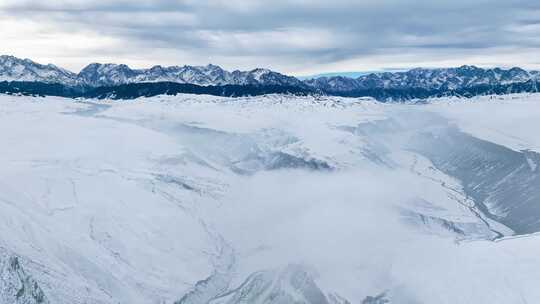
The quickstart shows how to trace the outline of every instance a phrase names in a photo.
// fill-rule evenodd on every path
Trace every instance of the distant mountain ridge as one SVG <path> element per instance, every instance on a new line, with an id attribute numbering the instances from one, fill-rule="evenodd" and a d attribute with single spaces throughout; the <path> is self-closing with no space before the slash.
<path id="1" fill-rule="evenodd" d="M 438 68 L 434 69 L 416 68 L 408 71 L 373 73 L 354 78 L 339 76 L 302 80 L 266 69 L 259 68 L 248 71 L 227 71 L 218 66 L 210 64 L 205 66 L 156 66 L 146 69 L 133 69 L 126 65 L 109 63 L 105 64 L 93 63 L 85 67 L 77 74 L 51 64 L 43 65 L 28 59 L 21 59 L 11 56 L 0 56 L 0 82 L 4 82 L 0 87 L 5 93 L 52 94 L 68 97 L 132 98 L 160 94 L 188 93 L 227 96 L 239 96 L 275 93 L 310 94 L 322 94 L 355 97 L 369 96 L 382 101 L 397 101 L 454 95 L 467 97 L 482 94 L 500 94 L 526 92 L 538 92 L 537 84 L 540 79 L 540 71 L 529 71 L 516 67 L 509 69 L 494 68 L 486 69 L 467 65 L 455 68 Z"/>
<path id="2" fill-rule="evenodd" d="M 21 59 L 11 56 L 0 56 L 0 81 L 17 81 L 55 83 L 71 86 L 87 86 L 91 87 L 112 86 L 134 83 L 153 82 L 168 82 L 192 84 L 203 86 L 240 85 L 269 85 L 300 86 L 304 85 L 301 81 L 293 77 L 284 75 L 267 69 L 256 69 L 249 71 L 240 71 L 236 70 L 232 72 L 227 71 L 218 66 L 210 64 L 206 66 L 173 66 L 167 67 L 157 66 L 147 69 L 131 69 L 128 65 L 109 63 L 105 64 L 95 63 L 90 64 L 84 68 L 77 74 L 58 67 L 52 64 L 44 65 L 34 62 L 28 59 Z"/>
<path id="3" fill-rule="evenodd" d="M 361 76 L 357 78 L 351 78 L 339 76 L 333 77 L 325 77 L 314 79 L 306 80 L 305 83 L 328 92 L 348 92 L 357 90 L 376 89 L 408 89 L 413 88 L 431 90 L 454 90 L 485 85 L 506 85 L 514 83 L 523 83 L 531 80 L 536 81 L 540 80 L 540 72 L 536 71 L 527 71 L 523 69 L 515 67 L 507 70 L 499 68 L 485 69 L 474 66 L 469 66 L 465 65 L 457 68 L 439 68 L 433 69 L 417 68 L 403 72 L 392 72 L 374 73 Z"/>

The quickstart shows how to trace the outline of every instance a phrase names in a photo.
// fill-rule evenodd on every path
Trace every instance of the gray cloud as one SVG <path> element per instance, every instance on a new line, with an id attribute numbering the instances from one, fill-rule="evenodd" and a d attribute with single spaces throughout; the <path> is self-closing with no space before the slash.
<path id="1" fill-rule="evenodd" d="M 111 59 L 133 58 L 141 64 L 186 63 L 203 64 L 210 60 L 229 67 L 246 67 L 264 66 L 297 73 L 320 70 L 339 69 L 357 70 L 367 68 L 401 67 L 460 63 L 536 66 L 536 62 L 524 60 L 527 55 L 540 49 L 540 4 L 535 0 L 458 0 L 446 1 L 417 0 L 309 1 L 305 0 L 247 1 L 240 0 L 220 1 L 170 1 L 164 0 L 120 1 L 8 1 L 0 6 L 0 17 L 46 25 L 50 31 L 42 34 L 90 35 L 114 41 L 113 45 L 91 45 L 77 49 L 80 54 L 74 56 L 91 58 L 100 53 Z M 44 46 L 70 42 L 58 39 L 43 42 Z M 60 58 L 50 51 L 45 58 Z"/>

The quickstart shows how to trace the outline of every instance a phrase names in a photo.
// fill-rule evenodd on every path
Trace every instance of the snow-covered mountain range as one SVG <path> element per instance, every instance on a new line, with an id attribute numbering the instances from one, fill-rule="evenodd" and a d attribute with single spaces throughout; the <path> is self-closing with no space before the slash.
<path id="1" fill-rule="evenodd" d="M 131 69 L 128 65 L 107 63 L 108 64 L 93 63 L 85 67 L 77 74 L 58 67 L 51 64 L 47 65 L 42 65 L 27 59 L 21 59 L 11 56 L 0 56 L 0 81 L 21 81 L 55 83 L 73 86 L 83 85 L 92 87 L 111 86 L 132 83 L 155 82 L 166 82 L 185 83 L 206 86 L 239 85 L 266 85 L 289 86 L 303 86 L 301 80 L 266 69 L 256 69 L 249 71 L 237 71 L 229 72 L 216 65 L 198 66 L 173 66 L 167 67 L 157 66 L 147 69 Z"/>
<path id="2" fill-rule="evenodd" d="M 357 90 L 376 89 L 399 89 L 420 88 L 428 90 L 439 90 L 444 89 L 453 90 L 461 88 L 469 88 L 484 85 L 502 85 L 526 82 L 532 80 L 536 81 L 540 80 L 540 72 L 536 71 L 527 71 L 523 69 L 515 67 L 510 69 L 503 69 L 497 68 L 489 69 L 485 69 L 474 66 L 462 66 L 457 68 L 446 68 L 430 69 L 418 68 L 403 72 L 396 72 L 374 73 L 355 78 L 342 77 L 338 76 L 334 77 L 324 77 L 305 81 L 306 84 L 330 92 L 344 92 Z"/>
<path id="3" fill-rule="evenodd" d="M 485 69 L 473 66 L 463 66 L 456 68 L 444 68 L 430 69 L 418 68 L 403 72 L 374 73 L 353 78 L 339 76 L 302 80 L 266 69 L 259 68 L 248 71 L 227 71 L 218 66 L 210 64 L 205 66 L 157 66 L 147 69 L 133 69 L 123 64 L 108 64 L 93 63 L 85 67 L 77 74 L 51 64 L 45 65 L 39 64 L 27 59 L 21 59 L 11 56 L 0 56 L 0 82 L 5 81 L 29 82 L 49 85 L 58 84 L 66 87 L 70 93 L 65 93 L 66 89 L 54 90 L 58 96 L 68 97 L 123 96 L 145 96 L 151 91 L 154 95 L 175 92 L 193 93 L 185 88 L 163 88 L 155 83 L 189 84 L 204 87 L 200 91 L 205 94 L 231 96 L 288 92 L 278 88 L 294 88 L 293 93 L 334 95 L 354 97 L 370 96 L 380 100 L 402 100 L 456 95 L 461 96 L 472 96 L 488 94 L 501 94 L 538 91 L 537 83 L 540 79 L 540 71 L 529 71 L 519 68 L 503 69 L 499 68 Z M 254 88 L 226 93 L 222 90 L 212 91 L 209 87 L 221 87 L 229 85 L 244 87 L 275 87 L 270 91 L 258 91 Z M 143 87 L 125 89 L 120 92 L 114 90 L 104 93 L 85 95 L 88 91 L 97 88 L 111 88 L 128 84 L 143 84 Z M 33 88 L 28 93 L 33 94 L 50 95 L 50 91 L 43 88 Z M 14 90 L 10 86 L 3 91 L 16 93 L 21 91 L 21 85 Z M 79 88 L 78 93 L 73 93 L 73 88 Z"/>

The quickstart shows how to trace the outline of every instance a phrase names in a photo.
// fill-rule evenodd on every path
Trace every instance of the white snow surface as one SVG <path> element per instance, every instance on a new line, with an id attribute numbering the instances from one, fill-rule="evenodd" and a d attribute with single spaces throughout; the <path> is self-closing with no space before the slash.
<path id="1" fill-rule="evenodd" d="M 539 151 L 540 142 L 534 132 L 540 127 L 540 95 L 525 95 L 467 100 L 439 99 L 427 105 L 381 104 L 369 99 L 299 97 L 275 95 L 245 98 L 182 95 L 145 98 L 122 102 L 0 95 L 0 259 L 17 256 L 26 274 L 36 281 L 49 303 L 191 303 L 239 303 L 237 289 L 257 272 L 274 284 L 259 295 L 250 295 L 253 303 L 274 303 L 267 299 L 276 289 L 299 303 L 313 303 L 313 292 L 302 293 L 293 282 L 301 272 L 305 288 L 313 288 L 309 276 L 323 293 L 326 303 L 339 303 L 337 298 L 360 304 L 367 297 L 382 294 L 392 303 L 540 303 L 540 235 L 513 237 L 511 229 L 474 211 L 474 203 L 464 192 L 460 182 L 433 167 L 429 160 L 403 147 L 402 137 L 359 132 L 358 125 L 382 122 L 402 114 L 439 115 L 473 136 L 514 149 Z M 12 273 L 0 273 L 0 299 L 13 299 Z M 506 237 L 493 242 L 495 231 Z"/>
<path id="2" fill-rule="evenodd" d="M 528 150 L 540 152 L 540 138 L 537 131 L 537 124 L 540 120 L 540 113 L 539 109 L 540 99 L 540 94 L 511 94 L 513 95 L 489 96 L 480 96 L 469 99 L 450 98 L 438 99 L 433 100 L 431 104 L 430 109 L 445 116 L 455 123 L 463 131 L 483 139 L 509 148 L 517 151 Z"/>

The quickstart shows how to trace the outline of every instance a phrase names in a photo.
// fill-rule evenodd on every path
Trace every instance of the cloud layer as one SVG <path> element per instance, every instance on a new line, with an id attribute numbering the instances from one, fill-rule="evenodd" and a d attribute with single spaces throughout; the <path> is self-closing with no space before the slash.
<path id="1" fill-rule="evenodd" d="M 205 64 L 210 62 L 230 68 L 246 69 L 261 66 L 299 75 L 319 72 L 369 70 L 385 68 L 404 68 L 420 66 L 448 66 L 466 64 L 493 66 L 519 65 L 527 68 L 539 68 L 540 62 L 535 55 L 540 49 L 540 2 L 533 0 L 445 0 L 437 1 L 423 0 L 347 1 L 293 0 L 257 1 L 253 0 L 205 1 L 144 0 L 140 1 L 111 0 L 83 1 L 78 0 L 26 1 L 4 0 L 0 6 L 0 17 L 2 52 L 66 66 L 75 70 L 92 61 L 118 61 L 141 67 L 157 64 Z"/>

